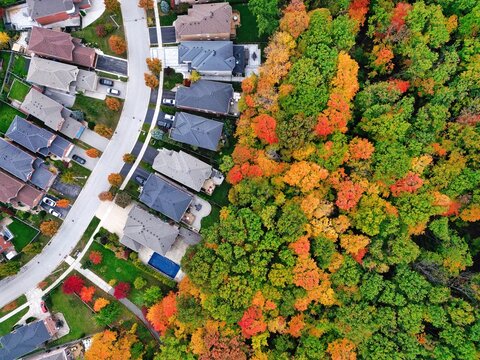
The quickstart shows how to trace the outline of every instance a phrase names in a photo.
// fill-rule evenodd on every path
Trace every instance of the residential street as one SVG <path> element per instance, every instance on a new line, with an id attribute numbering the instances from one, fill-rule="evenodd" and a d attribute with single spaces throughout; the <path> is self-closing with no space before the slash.
<path id="1" fill-rule="evenodd" d="M 21 270 L 16 276 L 5 279 L 0 282 L 0 308 L 32 289 L 58 267 L 65 257 L 69 255 L 83 234 L 99 206 L 98 193 L 109 188 L 107 178 L 110 173 L 119 172 L 124 164 L 122 158 L 123 154 L 130 152 L 136 142 L 147 111 L 151 90 L 144 85 L 144 73 L 148 71 L 145 59 L 150 56 L 149 37 L 144 10 L 139 8 L 136 1 L 122 1 L 121 5 L 128 47 L 129 61 L 128 65 L 129 81 L 127 85 L 127 93 L 120 121 L 113 137 L 91 175 L 86 185 L 73 206 L 57 234 L 39 255 L 25 266 Z"/>

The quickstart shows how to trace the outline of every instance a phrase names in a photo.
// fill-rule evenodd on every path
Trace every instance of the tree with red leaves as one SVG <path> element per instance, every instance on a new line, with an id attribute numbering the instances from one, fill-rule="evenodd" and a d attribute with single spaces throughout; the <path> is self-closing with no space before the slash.
<path id="1" fill-rule="evenodd" d="M 252 165 L 248 163 L 245 163 L 241 165 L 236 165 L 231 169 L 227 175 L 227 181 L 233 185 L 237 184 L 244 178 L 251 178 L 258 177 L 262 176 L 262 172 L 261 168 L 257 165 Z"/>
<path id="2" fill-rule="evenodd" d="M 407 3 L 401 2 L 397 4 L 395 8 L 394 8 L 391 20 L 390 30 L 393 31 L 398 32 L 405 24 L 405 20 L 408 14 L 412 7 L 413 6 Z"/>
<path id="3" fill-rule="evenodd" d="M 277 143 L 278 139 L 275 132 L 276 126 L 276 120 L 272 117 L 266 114 L 262 114 L 253 119 L 253 125 L 255 133 L 259 139 L 263 140 L 269 144 Z"/>
<path id="4" fill-rule="evenodd" d="M 97 265 L 101 263 L 103 258 L 101 253 L 98 251 L 91 251 L 89 255 L 89 259 L 93 264 Z"/>
<path id="5" fill-rule="evenodd" d="M 403 94 L 404 93 L 408 90 L 410 86 L 410 82 L 406 80 L 394 79 L 390 80 L 389 79 L 389 84 L 392 86 L 388 87 L 392 90 L 396 90 Z"/>
<path id="6" fill-rule="evenodd" d="M 72 275 L 65 280 L 62 286 L 62 292 L 65 294 L 71 294 L 75 293 L 79 294 L 84 286 L 84 281 L 81 277 L 74 275 Z"/>
<path id="7" fill-rule="evenodd" d="M 263 332 L 267 329 L 267 325 L 264 321 L 264 318 L 261 310 L 256 306 L 250 306 L 244 313 L 241 320 L 237 323 L 241 327 L 243 336 L 247 339 L 259 333 Z"/>
<path id="8" fill-rule="evenodd" d="M 364 190 L 360 184 L 354 183 L 350 180 L 347 180 L 340 183 L 337 190 L 337 197 L 336 204 L 340 209 L 345 210 L 349 210 L 356 206 L 362 195 Z"/>
<path id="9" fill-rule="evenodd" d="M 367 12 L 368 13 L 370 0 L 353 0 L 350 5 L 348 11 L 349 16 L 353 19 L 357 21 L 359 25 L 359 27 L 363 25 L 365 21 Z"/>
<path id="10" fill-rule="evenodd" d="M 303 319 L 303 314 L 299 314 L 292 317 L 289 323 L 288 334 L 289 334 L 294 337 L 299 337 L 301 336 L 301 332 L 305 326 L 305 323 Z"/>
<path id="11" fill-rule="evenodd" d="M 126 282 L 121 282 L 117 284 L 114 289 L 114 297 L 117 299 L 122 299 L 127 297 L 129 293 L 130 289 L 130 284 Z"/>
<path id="12" fill-rule="evenodd" d="M 409 172 L 404 178 L 399 180 L 394 184 L 390 188 L 393 196 L 396 197 L 405 192 L 414 193 L 423 185 L 423 181 L 417 173 Z"/>
<path id="13" fill-rule="evenodd" d="M 163 298 L 160 302 L 149 308 L 146 317 L 152 325 L 156 331 L 157 331 L 162 335 L 164 335 L 170 325 L 170 321 L 173 316 L 177 314 L 177 310 L 176 293 L 170 292 L 167 296 Z"/>
<path id="14" fill-rule="evenodd" d="M 87 303 L 92 301 L 93 300 L 93 296 L 95 292 L 95 288 L 94 286 L 86 287 L 84 286 L 81 290 L 79 295 L 80 295 L 81 300 Z"/>

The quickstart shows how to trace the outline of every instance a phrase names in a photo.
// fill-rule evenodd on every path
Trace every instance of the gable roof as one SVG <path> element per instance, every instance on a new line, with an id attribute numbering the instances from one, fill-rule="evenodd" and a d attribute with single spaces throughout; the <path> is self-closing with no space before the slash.
<path id="1" fill-rule="evenodd" d="M 46 16 L 53 15 L 60 13 L 73 13 L 75 9 L 74 2 L 73 0 L 27 0 L 28 12 L 30 16 L 35 20 Z"/>
<path id="2" fill-rule="evenodd" d="M 171 225 L 157 217 L 149 213 L 138 206 L 134 206 L 130 211 L 125 225 L 123 231 L 124 235 L 120 241 L 121 243 L 135 251 L 138 251 L 142 245 L 158 253 L 163 255 L 169 250 L 179 234 L 179 230 L 178 226 Z"/>
<path id="3" fill-rule="evenodd" d="M 0 337 L 0 358 L 3 360 L 13 360 L 29 353 L 41 346 L 42 344 L 51 339 L 51 335 L 47 329 L 43 321 L 35 321 L 35 322 L 25 325 L 2 337 Z"/>
<path id="4" fill-rule="evenodd" d="M 37 189 L 28 184 L 24 184 L 24 185 L 20 190 L 16 197 L 17 198 L 12 199 L 11 203 L 19 202 L 32 208 L 38 205 L 38 204 L 44 196 L 45 192 Z"/>
<path id="5" fill-rule="evenodd" d="M 34 26 L 31 31 L 28 44 L 28 50 L 40 56 L 48 57 L 68 62 L 87 67 L 93 67 L 95 61 L 96 53 L 94 49 L 82 45 L 80 39 L 73 38 L 70 34 L 67 33 Z"/>
<path id="6" fill-rule="evenodd" d="M 5 203 L 10 203 L 11 200 L 15 198 L 21 189 L 24 185 L 24 183 L 14 178 L 0 170 L 0 202 Z"/>
<path id="7" fill-rule="evenodd" d="M 160 212 L 166 216 L 177 222 L 181 220 L 193 199 L 193 195 L 171 184 L 156 174 L 150 174 L 145 183 L 139 200 L 151 208 Z"/>
<path id="8" fill-rule="evenodd" d="M 48 167 L 42 160 L 37 158 L 33 163 L 34 171 L 30 180 L 31 183 L 44 190 L 47 190 L 53 183 L 57 175 L 53 173 L 48 169 Z"/>
<path id="9" fill-rule="evenodd" d="M 233 43 L 230 41 L 189 41 L 180 43 L 178 50 L 178 63 L 188 63 L 192 68 L 201 72 L 204 71 L 221 71 L 232 72 L 237 61 L 233 55 Z"/>
<path id="10" fill-rule="evenodd" d="M 188 9 L 188 14 L 179 16 L 177 18 L 173 24 L 178 38 L 181 36 L 201 34 L 219 34 L 230 33 L 231 29 L 232 13 L 232 8 L 229 4 L 224 2 L 225 3 L 218 3 L 194 5 L 192 8 Z"/>
<path id="11" fill-rule="evenodd" d="M 45 125 L 57 131 L 61 128 L 63 123 L 65 120 L 62 115 L 63 105 L 62 105 L 54 100 L 38 91 L 33 88 L 32 87 L 19 108 L 32 115 L 45 123 Z"/>
<path id="12" fill-rule="evenodd" d="M 212 168 L 209 164 L 205 163 L 190 155 L 182 151 L 178 152 L 164 148 L 161 148 L 154 160 L 153 165 L 153 169 L 174 180 L 184 185 L 197 191 L 200 191 L 206 180 L 209 179 L 212 173 Z"/>
<path id="13" fill-rule="evenodd" d="M 170 132 L 170 136 L 173 140 L 199 147 L 215 151 L 217 150 L 218 144 L 222 135 L 223 123 L 187 113 L 183 112 L 176 113 L 174 122 Z"/>
<path id="14" fill-rule="evenodd" d="M 40 85 L 63 91 L 69 91 L 71 85 L 77 78 L 79 70 L 76 66 L 44 59 L 34 55 L 31 60 L 27 76 L 27 81 Z"/>
<path id="15" fill-rule="evenodd" d="M 45 156 L 49 155 L 49 147 L 56 135 L 45 129 L 39 127 L 16 115 L 5 135 L 18 144 L 35 153 L 39 153 Z"/>
<path id="16" fill-rule="evenodd" d="M 34 157 L 28 154 L 5 140 L 0 138 L 0 168 L 1 168 L 11 174 L 23 181 L 26 181 L 30 179 L 34 171 L 33 167 Z"/>
<path id="17" fill-rule="evenodd" d="M 195 109 L 201 111 L 211 112 L 225 115 L 229 113 L 230 106 L 230 102 L 233 98 L 234 91 L 232 84 L 210 81 L 200 79 L 189 86 L 191 87 L 180 86 L 177 91 L 175 96 L 176 106 L 179 108 Z"/>
<path id="18" fill-rule="evenodd" d="M 86 90 L 93 91 L 97 88 L 98 79 L 97 74 L 93 71 L 88 71 L 80 69 L 77 76 L 76 83 L 77 88 Z"/>

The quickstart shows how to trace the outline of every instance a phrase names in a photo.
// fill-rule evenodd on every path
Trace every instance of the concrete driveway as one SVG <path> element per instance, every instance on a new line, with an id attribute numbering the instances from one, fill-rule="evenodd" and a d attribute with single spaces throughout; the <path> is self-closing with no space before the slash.
<path id="1" fill-rule="evenodd" d="M 114 85 L 110 87 L 110 86 L 103 85 L 99 83 L 98 83 L 96 91 L 92 92 L 93 91 L 86 91 L 85 94 L 87 96 L 101 100 L 105 100 L 106 96 L 112 97 L 116 97 L 124 100 L 126 92 L 127 84 L 127 83 L 119 80 L 111 80 L 114 81 Z M 110 94 L 106 91 L 110 88 L 114 88 L 120 91 L 120 95 L 117 96 L 115 95 Z"/>
<path id="2" fill-rule="evenodd" d="M 92 158 L 87 155 L 86 154 L 86 150 L 75 145 L 70 155 L 70 159 L 73 155 L 76 155 L 86 160 L 86 164 L 79 164 L 82 166 L 92 171 L 93 171 L 99 160 L 99 158 Z"/>
<path id="3" fill-rule="evenodd" d="M 90 0 L 91 6 L 86 12 L 86 15 L 82 17 L 82 28 L 86 28 L 87 27 L 97 20 L 97 19 L 101 17 L 101 16 L 105 10 L 105 5 L 103 0 Z"/>
<path id="4" fill-rule="evenodd" d="M 122 1 L 121 6 L 128 48 L 129 64 L 129 79 L 124 107 L 115 133 L 83 189 L 57 233 L 39 255 L 33 258 L 30 262 L 20 269 L 19 274 L 0 280 L 0 307 L 4 306 L 36 286 L 54 271 L 71 252 L 83 235 L 100 204 L 97 193 L 107 190 L 110 186 L 107 179 L 109 174 L 119 172 L 124 163 L 122 158 L 123 154 L 130 152 L 137 140 L 147 111 L 150 94 L 150 89 L 144 84 L 144 73 L 148 71 L 145 59 L 150 55 L 147 23 L 145 17 L 145 11 L 138 7 L 138 1 Z"/>
<path id="5" fill-rule="evenodd" d="M 99 135 L 92 130 L 86 128 L 83 132 L 80 138 L 81 141 L 103 152 L 105 151 L 109 143 L 109 140 Z"/>

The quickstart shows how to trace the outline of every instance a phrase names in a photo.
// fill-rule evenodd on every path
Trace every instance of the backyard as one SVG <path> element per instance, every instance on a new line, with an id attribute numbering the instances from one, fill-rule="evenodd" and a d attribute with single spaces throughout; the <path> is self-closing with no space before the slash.
<path id="1" fill-rule="evenodd" d="M 10 58 L 11 54 L 8 52 L 0 52 L 0 60 L 1 64 L 0 75 L 0 87 L 2 86 L 5 76 L 8 65 Z"/>
<path id="2" fill-rule="evenodd" d="M 24 117 L 24 114 L 19 111 L 11 106 L 1 101 L 0 102 L 0 132 L 4 134 L 7 131 L 15 116 L 16 115 Z"/>
<path id="3" fill-rule="evenodd" d="M 258 29 L 255 17 L 251 12 L 246 3 L 240 4 L 231 4 L 233 10 L 237 10 L 240 14 L 241 25 L 237 28 L 237 32 L 235 42 L 238 43 L 265 43 L 269 40 L 267 36 L 260 36 L 258 33 Z"/>
<path id="4" fill-rule="evenodd" d="M 12 99 L 16 100 L 22 103 L 30 89 L 30 86 L 22 82 L 15 78 L 10 88 L 10 90 L 8 96 L 11 100 Z"/>
<path id="5" fill-rule="evenodd" d="M 10 71 L 19 77 L 23 79 L 26 78 L 28 71 L 29 61 L 23 56 L 16 54 L 15 53 L 12 66 L 10 69 Z"/>
<path id="6" fill-rule="evenodd" d="M 126 58 L 126 52 L 122 55 L 115 54 L 110 48 L 108 41 L 111 35 L 116 35 L 123 38 L 126 36 L 124 34 L 122 17 L 120 11 L 118 14 L 114 13 L 105 12 L 100 18 L 86 28 L 72 33 L 72 36 L 82 39 L 86 45 L 98 48 L 108 55 L 119 57 Z M 112 26 L 113 30 L 109 34 L 104 37 L 99 37 L 96 32 L 96 27 L 99 25 L 104 25 L 105 27 Z M 115 21 L 112 20 L 112 16 L 113 18 Z"/>
<path id="7" fill-rule="evenodd" d="M 90 122 L 94 122 L 96 124 L 102 124 L 115 130 L 121 114 L 122 109 L 121 108 L 117 111 L 113 111 L 107 108 L 105 101 L 96 99 L 82 95 L 77 95 L 73 110 L 79 110 L 85 113 L 85 117 L 86 121 Z M 119 99 L 121 103 L 121 106 L 123 106 L 123 100 Z"/>
<path id="8" fill-rule="evenodd" d="M 23 248 L 27 245 L 36 237 L 39 232 L 38 230 L 34 228 L 15 218 L 12 218 L 13 222 L 7 226 L 10 231 L 11 231 L 14 236 L 12 243 L 14 244 L 16 252 L 21 252 Z"/>

